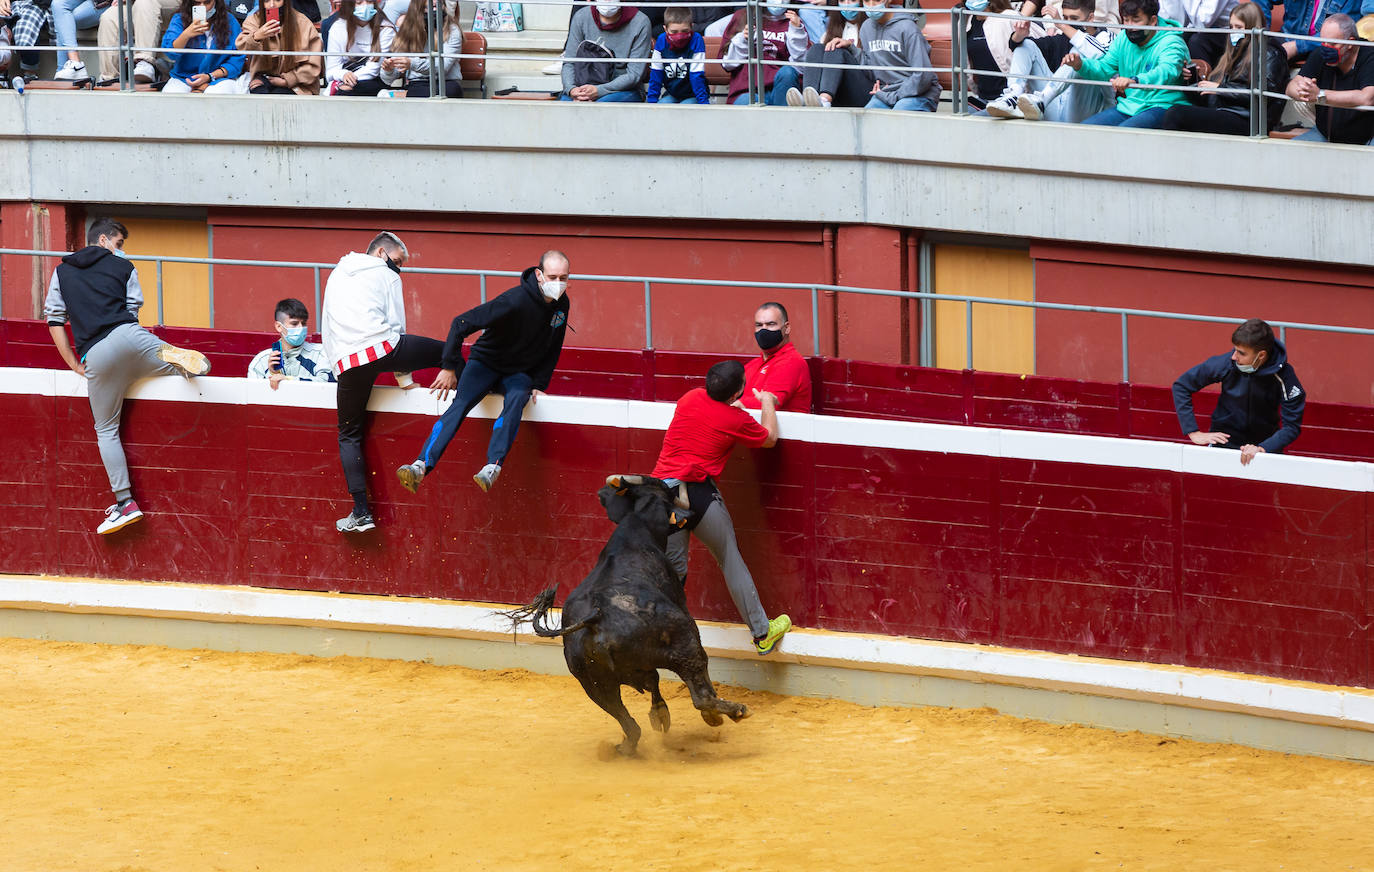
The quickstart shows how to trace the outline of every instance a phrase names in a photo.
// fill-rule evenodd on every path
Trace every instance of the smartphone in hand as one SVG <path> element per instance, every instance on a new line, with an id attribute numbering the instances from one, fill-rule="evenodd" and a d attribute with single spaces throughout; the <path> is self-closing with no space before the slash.
<path id="1" fill-rule="evenodd" d="M 265 23 L 270 22 L 279 22 L 281 8 L 279 7 L 265 9 Z"/>
<path id="2" fill-rule="evenodd" d="M 197 4 L 193 4 L 191 11 L 191 15 L 193 22 L 205 22 L 207 19 L 206 9 L 204 6 Z"/>

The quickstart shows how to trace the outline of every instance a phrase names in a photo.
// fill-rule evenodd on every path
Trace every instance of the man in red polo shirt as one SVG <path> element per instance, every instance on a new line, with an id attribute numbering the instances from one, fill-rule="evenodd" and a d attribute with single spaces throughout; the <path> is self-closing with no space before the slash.
<path id="1" fill-rule="evenodd" d="M 753 635 L 756 651 L 760 655 L 770 654 L 791 626 L 790 618 L 785 614 L 769 620 L 762 606 L 752 578 L 738 550 L 733 523 L 713 479 L 722 472 L 735 444 L 769 448 L 777 442 L 776 396 L 763 390 L 753 392 L 762 410 L 760 424 L 739 403 L 745 392 L 744 368 L 738 361 L 726 361 L 709 368 L 705 388 L 691 389 L 678 402 L 652 475 L 674 488 L 685 482 L 693 516 L 687 528 L 673 533 L 668 539 L 667 556 L 678 576 L 685 583 L 690 531 L 705 544 L 721 569 L 733 602 Z"/>
<path id="2" fill-rule="evenodd" d="M 790 326 L 786 310 L 782 304 L 775 302 L 764 302 L 755 313 L 755 338 L 762 351 L 761 356 L 745 364 L 745 388 L 743 402 L 747 408 L 762 408 L 755 396 L 756 391 L 770 392 L 777 397 L 777 411 L 810 413 L 811 409 L 811 379 L 807 363 L 790 341 Z"/>

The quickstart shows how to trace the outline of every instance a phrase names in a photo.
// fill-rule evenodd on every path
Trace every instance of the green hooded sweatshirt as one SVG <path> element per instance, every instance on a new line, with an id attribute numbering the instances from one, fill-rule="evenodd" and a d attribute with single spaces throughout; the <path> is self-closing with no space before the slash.
<path id="1" fill-rule="evenodd" d="M 1133 78 L 1143 85 L 1182 85 L 1181 72 L 1189 57 L 1187 44 L 1177 31 L 1151 31 L 1151 39 L 1142 46 L 1138 46 L 1123 34 L 1112 41 L 1107 53 L 1099 59 L 1083 59 L 1079 77 L 1083 79 L 1108 80 L 1115 76 Z M 1130 87 L 1116 100 L 1115 109 L 1128 116 L 1134 116 L 1147 109 L 1188 103 L 1187 95 L 1181 91 L 1152 90 Z M 1179 27 L 1178 22 L 1160 17 L 1157 25 L 1162 27 Z"/>

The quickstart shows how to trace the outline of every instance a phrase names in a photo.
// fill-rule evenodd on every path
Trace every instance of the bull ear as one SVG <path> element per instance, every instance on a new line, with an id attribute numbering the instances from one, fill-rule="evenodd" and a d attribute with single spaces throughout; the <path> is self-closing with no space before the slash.
<path id="1" fill-rule="evenodd" d="M 631 511 L 633 504 L 625 490 L 619 490 L 613 485 L 608 484 L 598 491 L 598 498 L 605 509 L 609 520 L 618 525 Z"/>

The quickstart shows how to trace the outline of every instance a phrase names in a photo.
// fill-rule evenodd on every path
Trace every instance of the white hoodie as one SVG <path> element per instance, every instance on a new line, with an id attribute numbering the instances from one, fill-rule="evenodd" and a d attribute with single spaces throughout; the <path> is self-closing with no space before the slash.
<path id="1" fill-rule="evenodd" d="M 341 259 L 327 281 L 322 307 L 321 322 L 325 353 L 336 374 L 378 358 L 390 352 L 406 329 L 401 277 L 386 266 L 384 259 L 351 251 Z"/>

